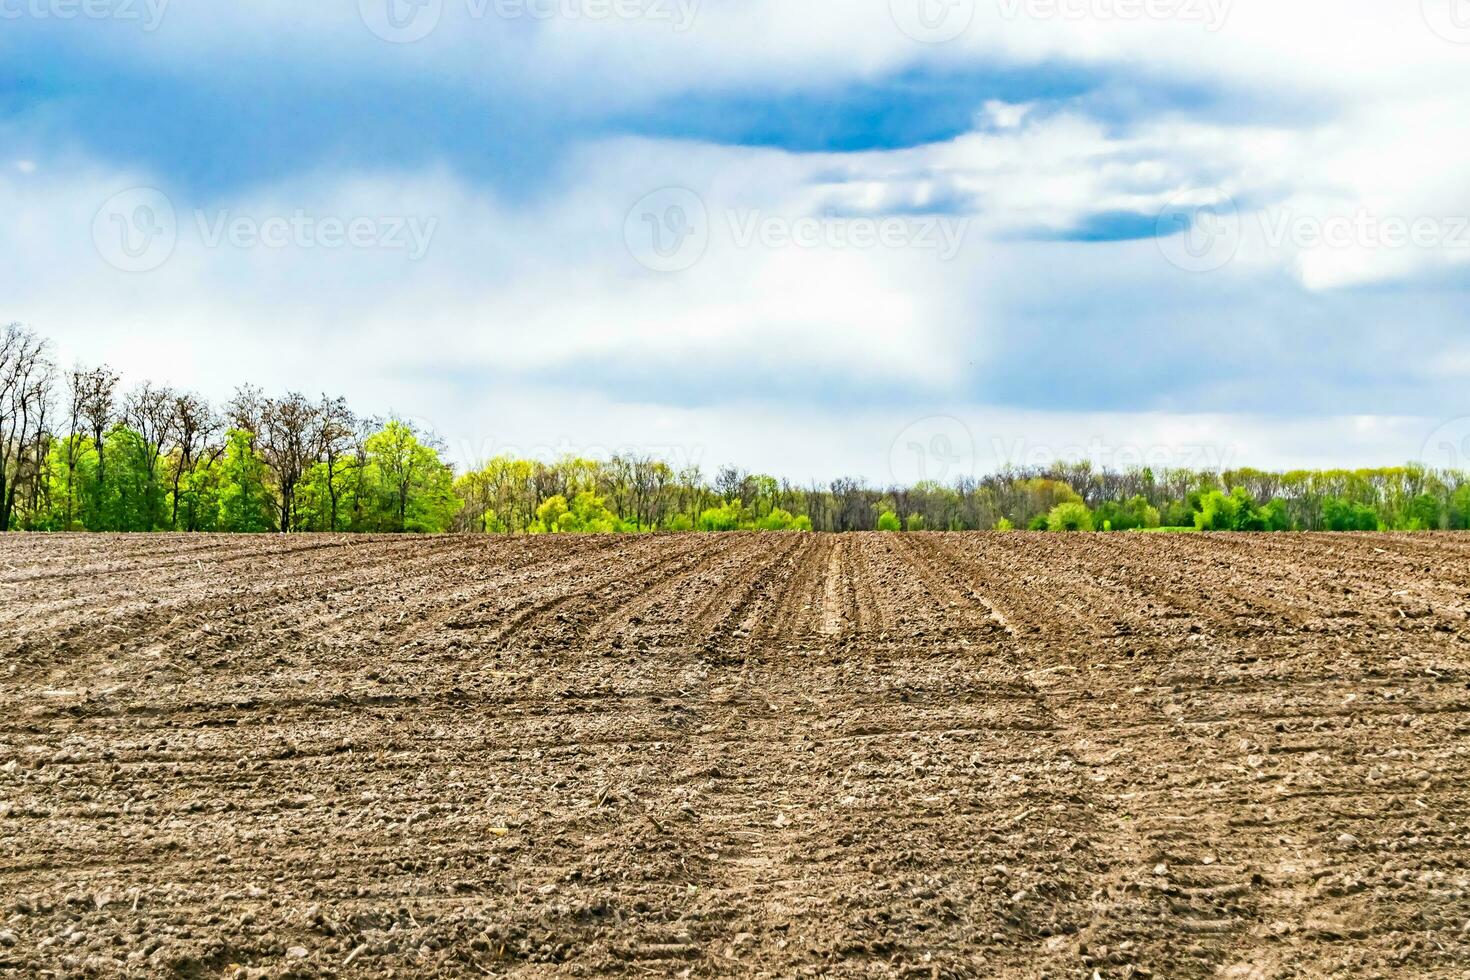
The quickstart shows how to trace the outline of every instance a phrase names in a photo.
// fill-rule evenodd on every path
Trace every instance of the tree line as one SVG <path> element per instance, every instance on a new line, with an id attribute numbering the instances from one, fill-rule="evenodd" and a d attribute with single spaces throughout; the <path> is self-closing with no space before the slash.
<path id="1" fill-rule="evenodd" d="M 1283 473 L 1244 468 L 1219 472 L 1189 470 L 1112 472 L 1083 463 L 1009 469 L 948 484 L 926 482 L 907 487 L 876 487 L 850 477 L 806 486 L 725 466 L 708 480 L 697 466 L 675 469 L 656 459 L 616 456 L 607 462 L 572 458 L 550 463 L 504 457 L 459 478 L 454 486 L 464 505 L 455 522 L 458 530 L 510 534 L 564 531 L 728 531 L 732 530 L 905 531 L 1031 530 L 1036 531 L 1313 531 L 1470 529 L 1470 480 L 1463 474 L 1409 466 L 1351 470 L 1306 470 Z"/>
<path id="2" fill-rule="evenodd" d="M 16 324 L 0 329 L 0 530 L 287 532 L 302 531 L 433 532 L 450 530 L 459 503 L 453 492 L 454 475 L 433 438 L 403 420 L 357 416 L 341 397 L 309 398 L 297 392 L 271 398 L 254 386 L 242 385 L 224 405 L 214 406 L 198 394 L 144 382 L 124 391 L 118 373 L 105 366 L 56 370 L 45 341 Z"/>
<path id="3" fill-rule="evenodd" d="M 1118 531 L 1177 529 L 1216 531 L 1470 529 L 1470 481 L 1463 473 L 1408 466 L 1353 470 L 1110 471 L 1082 463 L 1006 469 L 986 476 L 881 488 L 852 478 L 803 485 L 726 466 L 707 476 L 698 465 L 675 468 L 658 458 L 635 454 L 543 461 L 502 457 L 460 474 L 443 459 L 443 444 L 405 419 L 359 416 L 340 396 L 269 395 L 247 384 L 217 407 L 200 395 L 145 381 L 125 390 L 117 373 L 105 366 L 57 369 L 45 339 L 14 323 L 0 332 L 0 529 L 43 531 L 387 532 L 528 534 L 693 531 L 862 531 L 983 530 Z"/>

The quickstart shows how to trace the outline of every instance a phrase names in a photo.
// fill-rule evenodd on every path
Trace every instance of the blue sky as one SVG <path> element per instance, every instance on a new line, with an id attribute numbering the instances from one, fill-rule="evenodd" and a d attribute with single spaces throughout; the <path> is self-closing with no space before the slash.
<path id="1" fill-rule="evenodd" d="M 1470 364 L 1470 187 L 1462 176 L 1470 139 L 1470 33 L 1453 0 L 1269 3 L 1262 0 L 1160 0 L 1146 9 L 1106 0 L 809 0 L 421 0 L 339 0 L 317 4 L 105 0 L 89 18 L 54 0 L 0 7 L 0 248 L 0 320 L 19 320 L 56 339 L 60 354 L 225 397 L 236 382 L 345 393 L 364 410 L 409 414 L 440 431 L 463 463 L 502 449 L 649 450 L 714 467 L 729 461 L 805 481 L 853 473 L 880 482 L 916 475 L 896 458 L 915 432 L 957 432 L 982 469 L 1025 452 L 1198 463 L 1202 455 L 1261 465 L 1357 464 L 1433 457 L 1445 426 L 1470 413 L 1462 394 Z"/>

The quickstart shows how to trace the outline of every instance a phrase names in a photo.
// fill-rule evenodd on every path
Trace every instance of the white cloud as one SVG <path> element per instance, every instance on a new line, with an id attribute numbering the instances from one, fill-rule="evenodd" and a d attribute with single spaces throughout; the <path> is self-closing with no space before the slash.
<path id="1" fill-rule="evenodd" d="M 71 355 L 224 395 L 237 380 L 345 392 L 361 405 L 437 418 L 455 439 L 656 445 L 672 431 L 716 462 L 735 460 L 800 478 L 858 471 L 882 480 L 890 439 L 915 420 L 911 409 L 860 410 L 789 392 L 793 364 L 818 387 L 908 391 L 926 416 L 954 414 L 984 432 L 1025 433 L 1039 446 L 1077 447 L 1097 431 L 1110 445 L 1233 445 L 1238 461 L 1262 465 L 1397 460 L 1414 453 L 1423 423 L 1393 415 L 1364 428 L 1347 416 L 1288 422 L 1216 413 L 1151 414 L 1160 400 L 1144 385 L 1135 415 L 981 409 L 991 394 L 963 387 L 1004 346 L 1055 344 L 1055 325 L 1027 320 L 1028 310 L 1063 292 L 1102 330 L 1195 289 L 1212 297 L 1288 280 L 1301 290 L 1275 323 L 1229 324 L 1236 337 L 1285 333 L 1315 298 L 1370 284 L 1419 282 L 1465 269 L 1470 251 L 1445 241 L 1389 247 L 1356 231 L 1340 246 L 1295 233 L 1365 214 L 1378 222 L 1436 220 L 1447 237 L 1470 208 L 1462 162 L 1470 155 L 1470 50 L 1431 31 L 1416 3 L 1237 0 L 1217 32 L 1187 20 L 1003 16 L 1008 4 L 978 1 L 970 27 L 949 44 L 919 45 L 895 26 L 886 3 L 703 2 L 686 32 L 662 22 L 475 19 L 463 0 L 447 0 L 438 29 L 417 44 L 389 45 L 368 32 L 354 6 L 264 1 L 247 8 L 221 2 L 172 6 L 155 34 L 91 30 L 78 43 L 186 81 L 219 65 L 244 77 L 270 62 L 349 81 L 370 71 L 409 86 L 428 83 L 594 115 L 702 91 L 830 90 L 911 67 L 1085 65 L 1140 85 L 1193 83 L 1291 110 L 1251 126 L 1174 108 L 1120 126 L 1039 101 L 983 104 L 984 128 L 944 143 L 892 151 L 813 155 L 630 138 L 581 142 L 557 168 L 560 192 L 514 202 L 440 167 L 302 174 L 238 197 L 174 198 L 180 236 L 168 260 L 152 271 L 128 274 L 108 266 L 92 240 L 97 209 L 120 189 L 167 184 L 159 174 L 125 171 L 103 159 L 24 159 L 0 174 L 0 249 L 11 257 L 0 275 L 0 320 L 19 318 L 60 339 Z M 1037 231 L 1063 235 L 1097 213 L 1157 214 L 1177 194 L 1216 186 L 1240 204 L 1241 238 L 1233 261 L 1210 277 L 1175 270 L 1153 242 L 1089 246 L 1015 244 Z M 977 209 L 952 261 L 920 248 L 741 244 L 737 223 L 771 217 L 781 223 L 916 210 L 968 201 Z M 417 262 L 392 249 L 208 247 L 194 212 L 207 215 L 434 219 L 427 255 Z M 641 267 L 623 235 L 633 203 L 664 186 L 697 191 L 710 243 L 690 269 L 664 274 Z M 705 408 L 567 385 L 580 373 L 636 378 L 639 365 L 680 370 L 708 388 Z M 1210 390 L 1239 396 L 1253 379 L 1227 376 Z M 783 376 L 782 395 L 759 398 L 766 378 Z M 1110 299 L 1089 308 L 1081 297 L 1107 289 Z M 1347 403 L 1353 386 L 1323 375 Z M 1062 347 L 1058 360 L 1088 356 Z"/>

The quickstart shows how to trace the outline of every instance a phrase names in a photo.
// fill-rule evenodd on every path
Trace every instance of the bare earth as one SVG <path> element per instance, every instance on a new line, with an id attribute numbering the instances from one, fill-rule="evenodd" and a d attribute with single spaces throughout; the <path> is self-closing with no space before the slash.
<path id="1" fill-rule="evenodd" d="M 564 539 L 4 536 L 0 554 L 0 973 L 193 976 L 562 974 L 1099 977 L 1467 976 L 1470 956 L 1470 536 L 1054 536 L 978 535 L 744 535 Z"/>

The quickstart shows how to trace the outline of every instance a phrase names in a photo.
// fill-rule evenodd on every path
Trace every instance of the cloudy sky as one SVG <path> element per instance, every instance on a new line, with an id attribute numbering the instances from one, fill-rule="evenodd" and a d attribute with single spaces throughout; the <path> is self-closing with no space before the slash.
<path id="1" fill-rule="evenodd" d="M 55 339 L 60 355 L 227 398 L 235 383 L 346 394 L 360 410 L 408 415 L 439 431 L 462 463 L 507 450 L 539 455 L 633 448 L 712 468 L 729 461 L 803 481 L 852 473 L 882 483 L 1080 454 L 1111 465 L 1465 463 L 1470 365 L 1470 0 L 317 0 L 0 0 L 0 321 L 18 320 Z"/>

